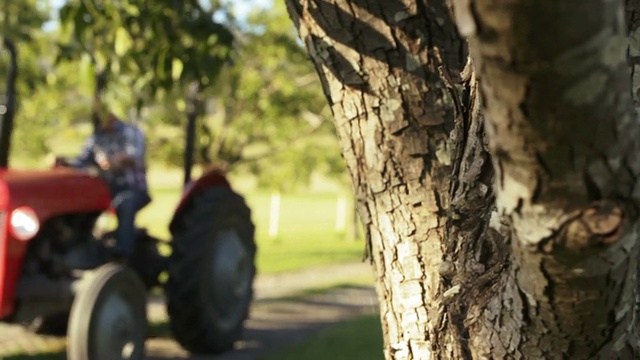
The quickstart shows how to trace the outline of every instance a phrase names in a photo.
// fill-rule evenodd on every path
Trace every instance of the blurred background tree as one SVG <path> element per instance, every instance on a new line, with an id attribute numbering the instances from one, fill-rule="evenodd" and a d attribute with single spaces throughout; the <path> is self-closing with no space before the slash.
<path id="1" fill-rule="evenodd" d="M 187 114 L 189 108 L 197 110 L 196 160 L 199 167 L 221 167 L 234 173 L 252 176 L 260 186 L 281 191 L 307 185 L 316 173 L 347 183 L 330 114 L 316 74 L 303 49 L 283 5 L 279 1 L 267 8 L 256 8 L 239 16 L 232 1 L 165 1 L 150 3 L 143 0 L 71 0 L 60 2 L 41 0 L 26 0 L 18 2 L 6 2 L 0 12 L 1 34 L 14 38 L 19 48 L 20 61 L 18 110 L 13 154 L 29 165 L 42 166 L 40 159 L 53 152 L 68 155 L 77 152 L 82 139 L 91 132 L 91 101 L 97 92 L 102 92 L 117 114 L 139 123 L 148 132 L 149 158 L 152 166 L 181 167 Z M 196 97 L 188 98 L 188 88 L 198 85 Z M 0 61 L 0 76 L 4 78 L 5 58 Z M 102 77 L 105 81 L 100 87 L 97 80 Z"/>
<path id="2" fill-rule="evenodd" d="M 208 99 L 208 115 L 202 124 L 200 153 L 202 161 L 216 163 L 256 175 L 260 185 L 279 190 L 289 189 L 296 184 L 306 184 L 313 172 L 333 176 L 344 171 L 337 147 L 333 125 L 329 120 L 331 115 L 312 64 L 298 41 L 297 35 L 282 3 L 277 1 L 271 9 L 252 12 L 244 24 L 230 23 L 238 37 L 232 63 L 226 67 Z"/>
<path id="3" fill-rule="evenodd" d="M 49 17 L 51 9 L 46 2 L 35 0 L 23 0 L 25 1 L 13 2 L 9 1 L 3 2 L 0 14 L 0 29 L 2 37 L 7 37 L 15 43 L 19 54 L 19 74 L 16 86 L 19 97 L 17 105 L 17 120 L 25 124 L 16 131 L 11 147 L 18 148 L 27 156 L 33 156 L 47 152 L 45 141 L 51 132 L 45 128 L 46 122 L 38 113 L 50 110 L 53 105 L 44 90 L 51 79 L 47 77 L 47 58 L 40 55 L 52 50 L 46 35 L 41 28 Z M 8 59 L 7 54 L 2 50 L 0 64 L 0 71 L 2 103 L 6 101 L 4 97 Z"/>

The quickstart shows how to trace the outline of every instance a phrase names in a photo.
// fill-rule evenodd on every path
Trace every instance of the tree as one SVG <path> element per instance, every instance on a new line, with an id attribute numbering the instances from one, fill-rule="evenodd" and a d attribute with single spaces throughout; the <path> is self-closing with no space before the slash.
<path id="1" fill-rule="evenodd" d="M 212 166 L 224 168 L 237 173 L 256 176 L 259 186 L 285 191 L 309 182 L 312 173 L 333 176 L 344 173 L 344 165 L 340 156 L 328 107 L 324 99 L 317 75 L 297 37 L 296 31 L 289 19 L 283 3 L 277 3 L 268 10 L 262 9 L 252 12 L 242 24 L 234 22 L 231 17 L 225 25 L 233 29 L 237 39 L 230 62 L 224 67 L 216 81 L 201 93 L 201 100 L 205 115 L 199 123 L 196 154 L 198 159 L 205 167 Z M 180 144 L 175 142 L 177 116 L 186 105 L 173 91 L 164 103 L 152 108 L 149 117 L 162 120 L 163 125 L 149 129 L 150 147 L 166 161 L 176 165 L 182 162 Z"/>
<path id="2" fill-rule="evenodd" d="M 250 172 L 258 178 L 260 185 L 281 190 L 291 189 L 296 185 L 308 182 L 311 174 L 317 172 L 332 175 L 345 172 L 343 167 L 324 164 L 339 164 L 339 154 L 328 107 L 324 100 L 317 76 L 297 38 L 283 3 L 275 3 L 271 9 L 257 11 L 250 14 L 242 32 L 232 66 L 227 67 L 221 76 L 214 93 L 217 110 L 206 121 L 209 144 L 205 146 L 212 161 L 222 162 L 241 171 Z"/>
<path id="3" fill-rule="evenodd" d="M 0 15 L 0 30 L 4 36 L 10 37 L 13 41 L 20 42 L 27 41 L 32 39 L 34 30 L 38 29 L 48 18 L 47 13 L 49 9 L 48 5 L 38 0 L 26 0 L 18 2 L 7 2 L 2 4 Z"/>
<path id="4" fill-rule="evenodd" d="M 205 10 L 198 0 L 164 2 L 155 4 L 137 0 L 115 0 L 109 1 L 78 0 L 67 2 L 60 10 L 60 16 L 63 27 L 61 34 L 60 59 L 88 58 L 92 63 L 95 75 L 95 94 L 101 94 L 111 79 L 127 84 L 136 90 L 136 101 L 141 108 L 145 97 L 154 96 L 159 91 L 168 91 L 178 84 L 189 84 L 190 89 L 197 89 L 193 95 L 188 90 L 187 99 L 190 109 L 195 109 L 196 94 L 204 87 L 214 81 L 223 65 L 228 59 L 233 39 L 231 32 L 213 20 L 214 7 Z M 192 122 L 198 114 L 192 113 L 188 117 Z M 94 126 L 97 126 L 97 118 L 94 113 Z"/>
<path id="5" fill-rule="evenodd" d="M 587 0 L 574 7 L 565 2 L 456 0 L 450 8 L 444 1 L 287 0 L 289 12 L 323 83 L 324 91 L 332 110 L 343 153 L 353 183 L 376 274 L 387 359 L 542 358 L 634 358 L 640 356 L 637 332 L 638 211 L 640 207 L 640 127 L 631 108 L 629 74 L 625 59 L 625 27 L 621 1 Z M 634 1 L 627 1 L 630 23 L 637 22 Z M 637 40 L 632 45 L 631 55 L 638 56 Z M 634 36 L 637 25 L 628 27 Z"/>
<path id="6" fill-rule="evenodd" d="M 275 6 L 271 11 L 257 11 L 241 26 L 236 26 L 232 13 L 215 1 L 205 9 L 200 1 L 176 1 L 151 5 L 141 0 L 76 0 L 67 2 L 60 11 L 62 25 L 60 54 L 63 59 L 81 62 L 95 80 L 93 86 L 103 80 L 102 86 L 94 86 L 99 94 L 108 82 L 110 89 L 109 94 L 118 93 L 128 106 L 144 103 L 146 118 L 154 122 L 148 129 L 150 150 L 174 166 L 185 163 L 183 144 L 174 139 L 184 132 L 183 113 L 190 119 L 187 135 L 195 139 L 195 149 L 188 149 L 204 167 L 232 168 L 257 175 L 262 185 L 290 188 L 309 179 L 310 175 L 325 163 L 329 152 L 333 158 L 339 156 L 331 123 L 327 121 L 329 112 L 317 85 L 318 79 L 300 44 L 283 5 Z M 226 24 L 213 23 L 212 14 L 217 10 L 227 15 Z M 326 166 L 328 172 L 342 171 L 341 166 Z M 230 42 L 234 37 L 230 28 L 241 41 Z M 304 138 L 313 135 L 313 141 Z"/>
<path id="7" fill-rule="evenodd" d="M 42 116 L 42 107 L 37 115 L 32 111 L 35 104 L 42 104 L 44 99 L 40 91 L 47 80 L 46 75 L 42 68 L 46 60 L 42 59 L 49 42 L 41 28 L 48 18 L 49 7 L 46 3 L 36 0 L 26 0 L 24 1 L 3 3 L 0 15 L 0 35 L 14 43 L 18 51 L 19 71 L 16 80 L 16 94 L 17 98 L 16 115 L 16 130 L 11 147 L 20 150 L 21 154 L 29 156 L 44 151 L 48 132 L 41 129 L 46 120 Z M 2 84 L 5 84 L 8 62 L 4 49 L 0 49 L 0 77 Z M 3 88 L 0 92 L 4 92 Z"/>

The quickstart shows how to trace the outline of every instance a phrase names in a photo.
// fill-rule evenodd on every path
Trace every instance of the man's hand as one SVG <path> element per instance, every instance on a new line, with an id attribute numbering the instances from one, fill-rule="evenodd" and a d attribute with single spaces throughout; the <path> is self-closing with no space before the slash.
<path id="1" fill-rule="evenodd" d="M 57 168 L 58 167 L 70 167 L 70 165 L 69 161 L 65 157 L 57 156 L 54 158 L 54 162 L 53 166 Z"/>
<path id="2" fill-rule="evenodd" d="M 111 158 L 109 162 L 111 168 L 116 170 L 131 167 L 134 165 L 134 160 L 132 157 L 125 153 L 115 153 Z"/>
<path id="3" fill-rule="evenodd" d="M 96 164 L 101 168 L 99 169 L 106 170 L 104 171 L 111 169 L 112 165 L 108 155 L 104 152 L 100 151 L 95 153 L 95 160 Z"/>

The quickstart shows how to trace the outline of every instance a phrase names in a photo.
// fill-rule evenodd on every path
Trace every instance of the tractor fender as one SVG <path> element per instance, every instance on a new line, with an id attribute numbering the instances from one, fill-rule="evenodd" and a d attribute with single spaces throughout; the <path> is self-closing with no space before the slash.
<path id="1" fill-rule="evenodd" d="M 218 170 L 212 170 L 205 173 L 198 179 L 187 184 L 169 225 L 169 229 L 171 233 L 181 226 L 184 213 L 193 198 L 203 191 L 209 188 L 218 186 L 227 187 L 231 187 L 230 184 L 224 174 Z"/>

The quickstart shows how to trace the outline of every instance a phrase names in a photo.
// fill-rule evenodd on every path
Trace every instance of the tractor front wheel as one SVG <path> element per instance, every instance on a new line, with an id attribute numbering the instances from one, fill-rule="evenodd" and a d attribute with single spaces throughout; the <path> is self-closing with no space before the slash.
<path id="1" fill-rule="evenodd" d="M 218 353 L 229 350 L 233 347 L 234 342 L 241 339 L 244 321 L 247 317 L 253 293 L 253 281 L 255 274 L 255 262 L 256 246 L 254 240 L 255 229 L 251 220 L 250 211 L 242 197 L 226 186 L 217 186 L 203 191 L 195 196 L 183 215 L 181 224 L 173 233 L 173 252 L 169 259 L 169 276 L 165 289 L 171 328 L 175 338 L 186 350 L 195 353 Z"/>
<path id="2" fill-rule="evenodd" d="M 146 290 L 143 283 L 134 271 L 119 264 L 109 263 L 98 268 L 83 279 L 80 288 L 71 308 L 68 330 L 68 337 L 67 360 L 122 360 L 126 359 L 137 360 L 144 360 L 144 346 L 147 328 L 146 309 Z"/>

